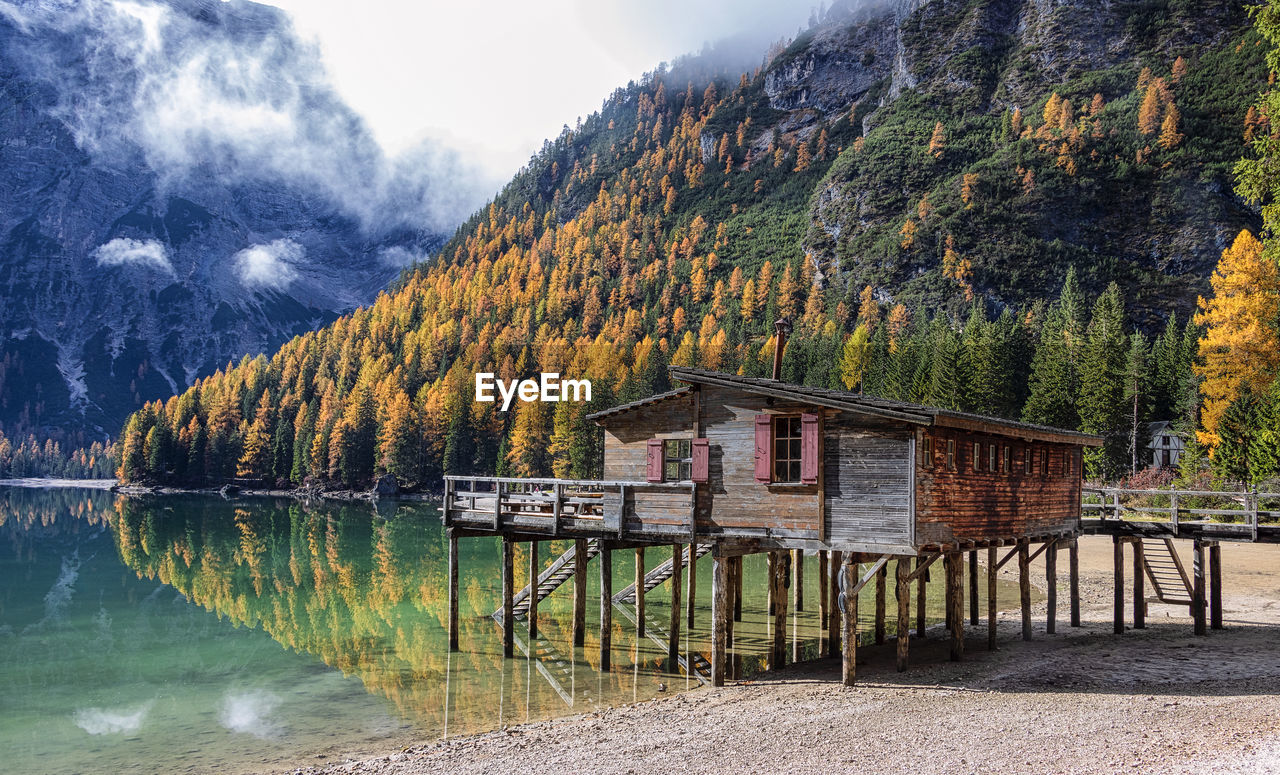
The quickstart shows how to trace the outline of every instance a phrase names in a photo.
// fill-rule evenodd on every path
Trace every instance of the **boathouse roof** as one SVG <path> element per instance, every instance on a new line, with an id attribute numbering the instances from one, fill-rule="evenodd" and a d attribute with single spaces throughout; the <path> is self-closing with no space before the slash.
<path id="1" fill-rule="evenodd" d="M 1033 440 L 1101 447 L 1102 437 L 1070 430 L 864 395 L 847 391 L 813 387 L 764 378 L 749 377 L 682 366 L 669 366 L 669 372 L 672 378 L 686 383 L 734 388 L 751 393 L 862 414 L 924 426 L 946 427 L 985 433 L 993 433 Z M 620 414 L 685 395 L 692 389 L 687 385 L 681 388 L 591 414 L 586 418 L 598 422 Z"/>

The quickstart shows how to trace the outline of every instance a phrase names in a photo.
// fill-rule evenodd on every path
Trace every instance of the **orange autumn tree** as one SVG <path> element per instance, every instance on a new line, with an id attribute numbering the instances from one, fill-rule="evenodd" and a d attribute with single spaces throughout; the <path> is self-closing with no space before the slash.
<path id="1" fill-rule="evenodd" d="M 1202 431 L 1198 433 L 1199 442 L 1213 448 L 1218 444 L 1217 429 L 1225 411 L 1247 385 L 1256 392 L 1264 392 L 1280 366 L 1280 339 L 1275 326 L 1276 309 L 1280 301 L 1280 274 L 1274 261 L 1263 255 L 1263 244 L 1245 229 L 1223 253 L 1211 280 L 1213 295 L 1208 299 L 1200 297 L 1195 322 L 1205 330 L 1198 344 L 1199 361 L 1194 370 L 1201 377 L 1202 411 Z"/>

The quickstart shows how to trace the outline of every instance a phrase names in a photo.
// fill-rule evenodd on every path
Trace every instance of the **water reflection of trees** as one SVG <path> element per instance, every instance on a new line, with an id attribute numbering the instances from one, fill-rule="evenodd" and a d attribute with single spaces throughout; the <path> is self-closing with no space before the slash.
<path id="1" fill-rule="evenodd" d="M 47 489 L 20 487 L 0 487 L 0 527 L 10 527 L 9 535 L 17 536 L 38 527 L 64 526 L 69 522 L 88 528 L 97 528 L 106 524 L 107 513 L 111 511 L 115 495 L 105 490 L 81 489 Z"/>

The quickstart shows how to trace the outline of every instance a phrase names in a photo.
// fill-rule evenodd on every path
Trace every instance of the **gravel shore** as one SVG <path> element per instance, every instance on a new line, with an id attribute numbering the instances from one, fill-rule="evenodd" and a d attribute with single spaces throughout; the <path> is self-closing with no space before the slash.
<path id="1" fill-rule="evenodd" d="M 1017 612 L 1001 614 L 998 650 L 986 650 L 985 625 L 970 629 L 964 662 L 950 663 L 943 634 L 912 643 L 912 666 L 905 674 L 894 671 L 893 643 L 859 649 L 859 684 L 854 688 L 840 687 L 838 660 L 812 662 L 718 689 L 701 689 L 658 700 L 512 728 L 483 735 L 441 741 L 362 761 L 293 770 L 304 775 L 533 772 L 668 773 L 762 772 L 1069 773 L 1280 773 L 1280 547 L 1224 544 L 1224 630 L 1195 638 L 1186 608 L 1151 603 L 1145 629 L 1112 634 L 1111 539 L 1092 537 L 1081 542 L 1082 628 L 1068 627 L 1065 563 L 1062 559 L 1058 634 L 1045 634 L 1043 606 L 1037 610 L 1034 640 L 1022 642 Z M 1039 561 L 1031 569 L 1043 580 Z"/>

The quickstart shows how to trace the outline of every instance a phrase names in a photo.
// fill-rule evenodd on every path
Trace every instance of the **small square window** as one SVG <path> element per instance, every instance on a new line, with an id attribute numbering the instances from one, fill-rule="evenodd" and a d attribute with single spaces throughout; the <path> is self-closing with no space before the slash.
<path id="1" fill-rule="evenodd" d="M 687 481 L 692 479 L 692 466 L 691 439 L 685 439 L 668 439 L 663 442 L 664 464 L 663 475 L 664 481 Z"/>
<path id="2" fill-rule="evenodd" d="M 801 478 L 801 417 L 777 417 L 774 421 L 774 472 L 773 481 L 778 482 L 799 482 Z"/>

